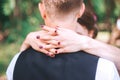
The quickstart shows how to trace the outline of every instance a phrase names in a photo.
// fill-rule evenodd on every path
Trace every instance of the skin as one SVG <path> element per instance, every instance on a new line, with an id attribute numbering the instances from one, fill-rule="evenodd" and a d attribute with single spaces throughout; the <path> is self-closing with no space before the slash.
<path id="1" fill-rule="evenodd" d="M 55 30 L 54 28 L 50 28 L 47 26 L 43 26 L 45 27 L 41 29 L 46 30 L 50 30 L 48 31 L 53 33 L 51 33 L 48 35 L 49 34 L 45 34 L 41 31 L 33 32 L 29 33 L 22 45 L 20 51 L 24 51 L 25 50 L 31 46 L 34 49 L 40 52 L 42 52 L 46 54 L 49 56 L 51 56 L 51 57 L 55 55 L 56 54 L 70 52 L 75 52 L 80 50 L 81 48 L 81 50 L 85 47 L 83 46 L 78 46 L 81 45 L 86 44 L 87 40 L 87 36 L 91 37 L 92 32 L 91 34 L 87 34 L 86 32 L 86 36 L 80 35 L 73 31 L 68 29 L 63 28 L 59 28 L 59 30 L 57 30 L 57 31 L 57 35 L 55 36 L 53 36 L 53 34 L 55 35 L 56 33 L 54 33 Z M 47 52 L 44 51 L 44 52 L 40 50 L 45 50 L 48 49 L 50 50 Z M 41 44 L 43 48 L 42 49 L 40 48 Z M 47 42 L 47 44 L 49 43 L 50 45 L 46 45 Z M 56 49 L 53 48 L 60 48 L 56 50 Z M 49 54 L 47 53 L 52 54 L 50 55 L 48 55 Z M 65 34 L 62 33 L 65 32 Z M 40 36 L 40 38 L 37 37 Z M 79 41 L 80 39 L 81 41 L 81 42 Z M 68 38 L 65 37 L 67 36 Z M 73 47 L 76 46 L 78 47 Z M 70 34 L 72 35 L 69 35 Z M 68 40 L 69 39 L 71 40 Z M 45 41 L 46 40 L 48 41 Z M 72 46 L 69 46 L 70 45 Z"/>
<path id="2" fill-rule="evenodd" d="M 110 45 L 107 44 L 93 39 L 89 39 L 88 45 L 87 46 L 85 50 L 84 48 L 84 51 L 90 53 L 90 54 L 98 56 L 109 60 L 113 62 L 114 62 L 114 63 L 116 66 L 118 70 L 118 71 L 120 75 L 120 49 L 114 46 Z M 94 46 L 89 46 L 89 45 L 93 45 Z"/>
<path id="3" fill-rule="evenodd" d="M 44 53 L 52 57 L 56 56 L 55 55 L 55 54 L 72 52 L 83 50 L 93 55 L 94 55 L 113 61 L 118 69 L 118 70 L 120 74 L 120 49 L 119 49 L 115 47 L 98 41 L 86 36 L 80 35 L 75 32 L 75 28 L 70 27 L 66 27 L 66 24 L 71 26 L 75 26 L 75 25 L 67 23 L 65 24 L 61 22 L 58 23 L 56 20 L 56 22 L 52 22 L 48 21 L 50 20 L 48 19 L 44 22 L 48 25 L 43 27 L 42 29 L 43 29 L 42 31 L 34 32 L 30 33 L 25 40 L 22 45 L 21 50 L 22 51 L 30 47 L 31 45 L 32 47 L 32 48 L 36 50 Z M 62 26 L 63 28 L 60 27 L 56 29 L 55 27 L 52 28 L 48 27 L 49 26 L 53 26 L 57 26 L 59 23 L 59 25 L 63 24 Z M 41 14 L 43 16 L 44 16 L 44 12 L 41 11 L 41 9 L 40 8 Z M 83 28 L 81 31 L 84 32 Z M 55 48 L 60 48 L 56 50 Z M 54 24 L 55 23 L 55 24 L 57 23 L 57 25 L 55 25 Z M 35 43 L 32 42 L 34 41 Z M 49 45 L 46 44 L 51 44 Z M 96 45 L 93 44 L 98 44 Z M 92 46 L 89 45 L 94 45 Z M 68 22 L 70 22 L 69 20 Z M 52 23 L 53 23 L 52 25 L 51 23 Z M 37 35 L 37 39 L 36 37 Z M 38 37 L 39 35 L 39 39 Z M 67 28 L 69 29 L 66 29 Z M 70 34 L 72 35 L 69 35 Z M 69 37 L 66 37 L 67 36 Z M 61 44 L 58 44 L 59 43 Z M 74 47 L 75 46 L 77 47 Z"/>
<path id="4" fill-rule="evenodd" d="M 57 30 L 57 34 L 58 34 L 60 35 L 54 36 L 50 35 L 46 37 L 44 37 L 43 33 L 41 31 L 35 32 L 33 32 L 29 33 L 22 45 L 21 47 L 21 51 L 25 50 L 31 46 L 34 49 L 40 52 L 46 53 L 47 55 L 53 57 L 57 54 L 61 53 L 66 53 L 78 51 L 82 50 L 90 54 L 98 56 L 109 60 L 115 63 L 116 66 L 120 74 L 120 49 L 118 48 L 107 44 L 96 40 L 89 37 L 88 36 L 80 35 L 71 30 L 70 30 L 63 28 L 59 28 L 61 29 Z M 40 40 L 45 40 L 43 39 L 48 40 L 51 45 L 48 45 L 50 46 L 44 44 L 44 48 L 42 49 L 40 49 L 40 46 L 44 43 Z M 45 25 L 44 29 L 54 33 L 55 29 L 54 28 L 50 28 L 46 26 Z M 44 49 L 49 49 L 51 50 L 47 52 L 45 51 L 44 50 Z M 57 47 L 61 48 L 57 50 L 57 52 L 56 54 L 56 49 L 53 48 L 59 48 Z M 36 38 L 36 36 L 40 36 L 40 39 Z M 60 42 L 60 45 L 58 45 L 58 42 Z M 54 39 L 55 41 L 51 40 Z M 48 52 L 50 55 L 47 54 Z M 69 35 L 70 34 L 72 35 Z M 66 37 L 67 36 L 69 37 Z M 71 38 L 72 37 L 74 38 Z M 90 46 L 91 45 L 93 46 Z"/>

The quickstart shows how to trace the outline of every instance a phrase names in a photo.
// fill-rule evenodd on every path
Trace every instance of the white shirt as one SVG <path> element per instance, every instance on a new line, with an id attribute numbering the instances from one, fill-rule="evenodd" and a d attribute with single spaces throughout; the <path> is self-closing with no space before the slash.
<path id="1" fill-rule="evenodd" d="M 118 19 L 117 22 L 117 27 L 120 31 L 120 19 Z"/>
<path id="2" fill-rule="evenodd" d="M 99 58 L 97 66 L 96 77 L 95 75 L 95 80 L 120 80 L 120 77 L 117 70 L 115 66 L 112 62 L 102 58 Z M 9 65 L 6 73 L 7 77 L 7 80 L 13 80 L 13 73 L 16 62 L 18 57 L 19 57 L 20 53 L 16 54 Z"/>

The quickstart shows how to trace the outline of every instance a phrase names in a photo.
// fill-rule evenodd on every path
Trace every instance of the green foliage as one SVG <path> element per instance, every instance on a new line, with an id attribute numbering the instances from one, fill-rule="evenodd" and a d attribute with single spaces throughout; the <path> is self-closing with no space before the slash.
<path id="1" fill-rule="evenodd" d="M 114 15 L 120 16 L 120 2 L 116 2 L 116 7 L 114 11 Z"/>
<path id="2" fill-rule="evenodd" d="M 109 21 L 110 19 L 110 22 L 113 22 L 111 23 L 115 22 L 116 19 L 119 15 L 120 17 L 120 1 L 118 0 L 84 0 L 84 2 L 88 5 L 90 5 L 88 7 L 92 8 L 92 9 L 96 14 L 98 18 L 98 22 L 102 22 Z"/>
<path id="3" fill-rule="evenodd" d="M 39 4 L 40 0 L 0 0 L 0 5 L 3 5 L 1 6 L 0 7 L 0 11 L 1 9 L 0 16 L 0 24 L 2 24 L 2 26 L 0 26 L 0 31 L 4 32 L 5 31 L 7 30 L 8 34 L 9 33 L 7 37 L 6 36 L 6 41 L 12 43 L 10 42 L 15 42 L 18 38 L 15 37 L 18 36 L 18 37 L 24 39 L 28 32 L 36 30 L 37 26 L 38 28 L 40 24 L 44 22 L 43 21 L 40 15 L 38 8 L 38 2 Z M 105 21 L 108 16 L 113 23 L 114 21 L 116 16 L 120 15 L 120 6 L 118 2 L 113 0 L 90 0 L 92 1 L 85 0 L 86 5 L 88 3 L 92 4 L 92 7 L 96 14 L 97 14 L 99 22 L 100 21 Z M 115 8 L 115 9 L 109 6 L 114 6 L 110 4 L 111 1 L 115 2 Z M 109 12 L 109 15 L 108 12 L 108 7 L 112 8 L 113 10 Z M 107 3 L 105 2 L 108 1 Z"/>
<path id="4" fill-rule="evenodd" d="M 5 71 L 5 69 L 9 61 L 13 55 L 13 53 L 11 56 L 11 53 L 17 52 L 19 48 L 18 45 L 20 46 L 20 45 L 28 33 L 32 31 L 39 30 L 39 25 L 44 22 L 43 21 L 40 15 L 38 8 L 38 3 L 41 1 L 39 0 L 0 0 L 0 34 L 3 33 L 3 35 L 7 33 L 7 35 L 5 35 L 4 42 L 4 44 L 0 44 L 0 74 L 3 71 Z M 109 18 L 112 21 L 110 22 L 114 22 L 117 16 L 120 16 L 120 1 L 118 0 L 84 0 L 86 4 L 92 4 L 89 6 L 92 6 L 92 9 L 96 14 L 98 18 L 99 22 L 103 22 Z M 115 3 L 115 7 L 113 4 L 110 3 L 114 2 Z M 15 45 L 11 45 L 14 43 Z M 15 44 L 16 46 L 17 44 L 17 48 L 16 48 Z M 4 56 L 1 55 L 5 54 L 4 55 Z M 6 44 L 8 45 L 3 45 Z M 6 49 L 7 47 L 7 51 Z M 109 2 L 106 2 L 107 1 Z"/>
<path id="5" fill-rule="evenodd" d="M 99 19 L 103 19 L 105 17 L 106 9 L 106 5 L 105 7 L 106 3 L 105 5 L 105 0 L 92 0 L 93 6 L 96 13 L 99 17 Z"/>
<path id="6" fill-rule="evenodd" d="M 100 15 L 106 14 L 105 13 L 106 9 L 104 0 L 92 0 L 93 2 L 94 10 Z"/>
<path id="7" fill-rule="evenodd" d="M 19 52 L 20 45 L 21 43 L 20 44 L 18 40 L 17 42 L 11 43 L 13 44 L 7 43 L 0 43 L 0 75 L 5 74 L 5 72 L 7 68 L 7 67 L 9 64 L 12 58 L 15 54 Z"/>
<path id="8" fill-rule="evenodd" d="M 11 43 L 17 41 L 19 39 L 24 39 L 27 34 L 32 31 L 36 30 L 37 27 L 37 30 L 39 26 L 42 22 L 43 24 L 43 21 L 40 15 L 38 8 L 38 2 L 41 0 L 1 0 L 4 2 L 0 4 L 3 6 L 0 6 L 0 9 L 3 11 L 1 12 L 0 13 L 2 13 L 2 15 L 0 15 L 1 19 L 0 17 L 0 23 L 2 23 L 2 27 L 0 27 L 0 31 L 5 32 L 3 31 L 7 31 L 8 35 L 6 38 L 5 42 Z"/>
<path id="9" fill-rule="evenodd" d="M 3 74 L 6 68 L 5 69 L 6 65 L 4 62 L 0 61 L 0 73 Z"/>
<path id="10" fill-rule="evenodd" d="M 9 16 L 11 14 L 15 7 L 15 0 L 6 0 L 6 2 L 3 6 L 3 11 L 4 15 Z"/>

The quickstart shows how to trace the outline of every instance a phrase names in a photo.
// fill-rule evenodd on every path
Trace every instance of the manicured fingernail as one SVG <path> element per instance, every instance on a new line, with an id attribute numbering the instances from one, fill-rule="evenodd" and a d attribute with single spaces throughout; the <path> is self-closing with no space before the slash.
<path id="1" fill-rule="evenodd" d="M 55 57 L 55 55 L 53 54 L 49 55 L 52 57 Z"/>
<path id="2" fill-rule="evenodd" d="M 55 52 L 57 55 L 57 50 Z"/>
<path id="3" fill-rule="evenodd" d="M 55 54 L 58 54 L 58 51 L 56 49 Z"/>
<path id="4" fill-rule="evenodd" d="M 55 33 L 57 33 L 57 30 L 55 30 Z"/>
<path id="5" fill-rule="evenodd" d="M 59 45 L 62 43 L 58 42 L 58 46 Z"/>
<path id="6" fill-rule="evenodd" d="M 44 46 L 39 46 L 40 49 L 44 48 L 42 47 Z"/>
<path id="7" fill-rule="evenodd" d="M 36 39 L 40 39 L 40 36 L 36 36 Z"/>
<path id="8" fill-rule="evenodd" d="M 49 56 L 49 53 L 47 53 L 45 54 Z"/>
<path id="9" fill-rule="evenodd" d="M 45 27 L 43 26 L 45 25 L 41 25 L 41 28 Z"/>

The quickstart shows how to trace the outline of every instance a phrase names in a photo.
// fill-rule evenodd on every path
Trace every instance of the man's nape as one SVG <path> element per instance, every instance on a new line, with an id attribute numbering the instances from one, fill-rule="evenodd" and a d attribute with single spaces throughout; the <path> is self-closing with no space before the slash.
<path id="1" fill-rule="evenodd" d="M 77 25 L 73 25 L 73 23 L 78 25 L 77 22 L 78 15 L 80 15 L 80 12 L 81 6 L 83 2 L 82 0 L 41 0 L 43 1 L 42 5 L 43 4 L 45 8 L 46 9 L 44 10 L 40 10 L 41 13 L 46 25 L 49 26 L 62 26 L 73 30 L 74 28 L 72 27 Z M 40 9 L 44 9 L 44 8 L 40 8 Z M 82 10 L 81 13 L 82 15 Z M 65 27 L 68 26 L 70 27 Z"/>

